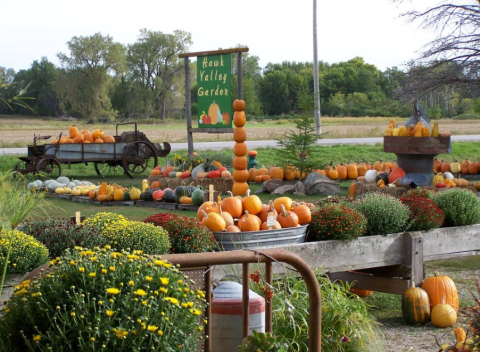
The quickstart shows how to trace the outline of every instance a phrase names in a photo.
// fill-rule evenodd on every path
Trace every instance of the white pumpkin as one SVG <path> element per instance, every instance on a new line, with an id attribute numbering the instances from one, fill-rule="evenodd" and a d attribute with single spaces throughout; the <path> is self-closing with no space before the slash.
<path id="1" fill-rule="evenodd" d="M 448 172 L 444 172 L 443 175 L 444 179 L 454 179 L 454 177 L 452 173 Z"/>
<path id="2" fill-rule="evenodd" d="M 365 174 L 365 178 L 366 182 L 372 183 L 376 182 L 375 179 L 378 174 L 379 173 L 375 170 L 371 169 L 372 170 L 368 170 Z"/>

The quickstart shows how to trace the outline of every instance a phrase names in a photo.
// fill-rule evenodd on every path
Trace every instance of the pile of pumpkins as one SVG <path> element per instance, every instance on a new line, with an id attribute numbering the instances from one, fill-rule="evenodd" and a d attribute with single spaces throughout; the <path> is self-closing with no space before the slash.
<path id="1" fill-rule="evenodd" d="M 198 220 L 209 228 L 214 232 L 244 232 L 286 228 L 295 227 L 308 224 L 311 220 L 311 209 L 306 205 L 295 205 L 291 198 L 287 197 L 280 197 L 264 205 L 257 195 L 250 195 L 250 190 L 247 190 L 245 197 L 235 196 L 230 192 L 230 196 L 223 199 L 221 203 L 208 201 L 201 204 L 197 212 Z"/>
<path id="2" fill-rule="evenodd" d="M 436 121 L 431 131 L 429 125 L 424 125 L 422 121 L 420 121 L 415 125 L 411 123 L 408 127 L 404 126 L 397 126 L 393 118 L 384 132 L 384 136 L 414 137 L 451 137 L 451 132 L 447 131 L 439 132 L 438 128 L 438 124 Z"/>
<path id="3" fill-rule="evenodd" d="M 270 179 L 277 179 L 281 180 L 292 181 L 300 178 L 300 170 L 296 168 L 292 165 L 287 165 L 285 168 L 277 166 L 272 166 L 267 169 L 264 165 L 258 169 L 255 167 L 249 169 L 248 174 L 248 178 L 250 182 L 254 182 L 259 183 L 264 182 Z M 308 173 L 302 173 L 302 179 L 305 178 Z M 255 151 L 250 151 L 247 153 L 253 152 L 258 153 Z"/>
<path id="4" fill-rule="evenodd" d="M 423 324 L 430 320 L 433 326 L 441 328 L 449 327 L 455 324 L 457 320 L 457 314 L 459 306 L 458 295 L 456 286 L 454 282 L 450 277 L 441 275 L 437 273 L 432 277 L 426 278 L 422 283 L 421 287 L 413 287 L 409 288 L 403 293 L 401 305 L 402 307 L 402 314 L 406 322 L 411 325 Z"/>
<path id="5" fill-rule="evenodd" d="M 53 140 L 52 144 L 57 144 L 86 143 L 115 143 L 115 139 L 112 135 L 108 135 L 104 133 L 101 129 L 96 129 L 91 132 L 89 130 L 85 130 L 79 131 L 75 125 L 72 125 L 69 129 L 68 136 L 62 136 L 58 139 Z"/>
<path id="6" fill-rule="evenodd" d="M 56 179 L 50 179 L 43 182 L 39 180 L 34 181 L 27 184 L 27 189 L 33 192 L 40 191 L 44 191 L 51 192 L 57 194 L 67 194 L 75 196 L 86 196 L 90 190 L 95 189 L 97 186 L 88 181 L 70 180 L 67 177 L 61 176 Z"/>
<path id="7" fill-rule="evenodd" d="M 160 176 L 172 178 L 195 178 L 199 179 L 214 178 L 231 178 L 232 176 L 229 170 L 218 161 L 214 161 L 210 163 L 207 158 L 206 161 L 193 168 L 191 163 L 185 163 L 180 165 L 176 167 L 172 166 L 163 166 L 165 167 L 158 166 L 153 169 L 149 174 L 155 176 Z"/>

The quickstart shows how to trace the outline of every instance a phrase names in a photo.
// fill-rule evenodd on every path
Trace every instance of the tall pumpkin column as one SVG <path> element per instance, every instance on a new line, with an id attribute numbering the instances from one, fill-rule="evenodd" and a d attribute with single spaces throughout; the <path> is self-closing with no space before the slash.
<path id="1" fill-rule="evenodd" d="M 234 166 L 233 178 L 234 182 L 232 192 L 235 195 L 245 195 L 249 187 L 248 182 L 249 174 L 247 168 L 247 164 L 248 162 L 246 156 L 247 151 L 246 138 L 246 131 L 244 127 L 246 123 L 246 117 L 244 112 L 245 106 L 245 101 L 236 98 L 233 103 L 233 108 L 235 111 L 233 117 L 233 123 L 236 127 L 234 128 L 233 137 L 234 141 L 236 142 L 234 146 L 234 151 L 233 168 Z"/>

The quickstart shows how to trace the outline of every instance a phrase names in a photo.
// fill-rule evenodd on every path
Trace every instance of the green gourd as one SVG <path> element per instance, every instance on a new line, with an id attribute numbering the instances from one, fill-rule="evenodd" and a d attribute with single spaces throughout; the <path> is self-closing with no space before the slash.
<path id="1" fill-rule="evenodd" d="M 164 195 L 163 199 L 165 202 L 169 202 L 174 203 L 175 201 L 175 193 L 174 191 L 169 189 L 164 191 Z"/>
<path id="2" fill-rule="evenodd" d="M 191 196 L 193 205 L 200 206 L 202 203 L 203 205 L 204 197 L 204 193 L 202 189 L 197 188 L 192 194 Z"/>

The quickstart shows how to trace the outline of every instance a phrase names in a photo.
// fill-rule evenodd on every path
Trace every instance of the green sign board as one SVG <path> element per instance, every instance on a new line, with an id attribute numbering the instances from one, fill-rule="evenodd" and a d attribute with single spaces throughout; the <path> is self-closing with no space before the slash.
<path id="1" fill-rule="evenodd" d="M 198 107 L 198 124 L 199 128 L 232 128 L 232 121 L 231 82 L 231 55 L 212 55 L 208 56 L 197 57 L 197 85 Z"/>

